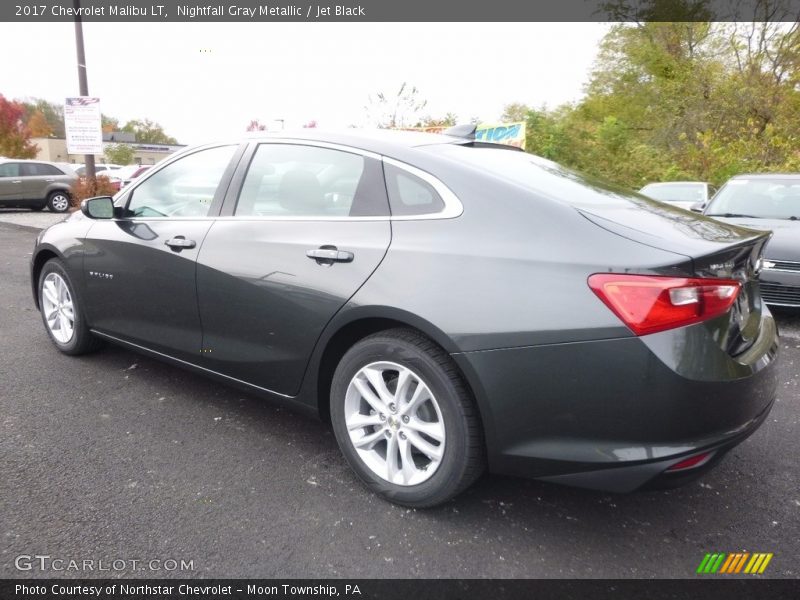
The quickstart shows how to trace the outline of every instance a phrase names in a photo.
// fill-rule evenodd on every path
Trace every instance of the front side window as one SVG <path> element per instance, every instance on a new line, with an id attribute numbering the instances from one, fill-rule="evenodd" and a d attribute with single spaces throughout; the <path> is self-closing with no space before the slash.
<path id="1" fill-rule="evenodd" d="M 17 163 L 5 163 L 0 165 L 0 177 L 19 177 L 20 173 L 19 164 Z"/>
<path id="2" fill-rule="evenodd" d="M 248 169 L 235 210 L 235 216 L 299 217 L 315 218 L 361 216 L 385 213 L 385 194 L 379 181 L 379 163 L 369 164 L 366 158 L 358 154 L 321 147 L 290 144 L 260 144 L 257 149 Z M 384 210 L 380 211 L 381 200 Z"/>
<path id="3" fill-rule="evenodd" d="M 179 159 L 160 170 L 133 190 L 127 206 L 129 213 L 135 217 L 200 217 L 207 216 L 218 187 L 236 149 L 235 144 L 198 151 Z"/>

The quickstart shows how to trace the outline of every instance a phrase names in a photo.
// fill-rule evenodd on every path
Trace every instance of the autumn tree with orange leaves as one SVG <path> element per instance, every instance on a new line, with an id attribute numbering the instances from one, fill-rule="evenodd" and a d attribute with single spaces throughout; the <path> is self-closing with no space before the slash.
<path id="1" fill-rule="evenodd" d="M 37 153 L 37 146 L 30 141 L 30 131 L 23 121 L 24 113 L 24 108 L 20 103 L 8 100 L 0 94 L 0 156 L 15 158 L 34 158 Z"/>

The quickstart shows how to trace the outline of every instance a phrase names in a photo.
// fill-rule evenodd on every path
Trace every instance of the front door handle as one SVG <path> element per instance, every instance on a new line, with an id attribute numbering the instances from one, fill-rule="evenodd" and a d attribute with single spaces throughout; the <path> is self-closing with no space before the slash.
<path id="1" fill-rule="evenodd" d="M 319 248 L 308 250 L 306 253 L 307 257 L 315 260 L 321 264 L 331 264 L 334 262 L 352 262 L 354 258 L 354 254 L 351 252 L 338 250 L 335 246 L 323 246 Z"/>
<path id="2" fill-rule="evenodd" d="M 177 236 L 173 238 L 165 241 L 165 244 L 175 251 L 180 251 L 184 249 L 188 249 L 196 247 L 196 242 L 193 240 L 189 240 L 182 236 Z"/>

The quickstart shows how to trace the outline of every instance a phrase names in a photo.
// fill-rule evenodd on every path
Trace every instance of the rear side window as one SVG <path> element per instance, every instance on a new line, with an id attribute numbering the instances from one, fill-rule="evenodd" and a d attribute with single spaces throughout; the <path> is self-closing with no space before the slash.
<path id="1" fill-rule="evenodd" d="M 0 177 L 16 177 L 20 176 L 19 163 L 5 163 L 0 165 Z"/>
<path id="2" fill-rule="evenodd" d="M 432 185 L 420 178 L 406 171 L 391 164 L 385 163 L 384 167 L 387 189 L 391 210 L 393 216 L 427 215 L 442 212 L 445 207 L 444 201 Z"/>
<path id="3" fill-rule="evenodd" d="M 388 209 L 378 161 L 353 153 L 335 149 L 295 144 L 260 144 L 254 154 L 245 177 L 234 214 L 238 216 L 291 217 L 322 218 L 328 217 L 385 216 Z"/>

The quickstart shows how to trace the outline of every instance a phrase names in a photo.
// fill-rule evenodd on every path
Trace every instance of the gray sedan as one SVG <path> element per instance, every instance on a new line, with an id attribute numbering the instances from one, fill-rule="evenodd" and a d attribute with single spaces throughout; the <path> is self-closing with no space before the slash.
<path id="1" fill-rule="evenodd" d="M 439 135 L 405 132 L 323 132 L 316 130 L 190 148 L 156 166 L 114 197 L 85 200 L 81 211 L 38 236 L 31 263 L 32 290 L 46 330 L 58 350 L 78 356 L 111 341 L 329 420 L 345 459 L 369 489 L 394 502 L 419 508 L 446 502 L 487 470 L 618 492 L 681 483 L 703 473 L 763 423 L 775 400 L 778 342 L 775 324 L 761 297 L 757 268 L 770 233 L 729 225 L 620 190 L 518 150 L 474 140 L 474 129 Z"/>

